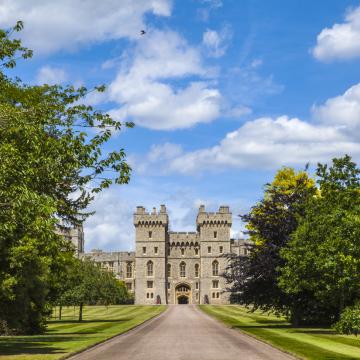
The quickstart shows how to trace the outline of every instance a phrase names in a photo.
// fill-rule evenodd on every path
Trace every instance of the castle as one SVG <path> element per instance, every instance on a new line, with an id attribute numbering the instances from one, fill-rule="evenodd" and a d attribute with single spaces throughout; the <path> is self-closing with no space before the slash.
<path id="1" fill-rule="evenodd" d="M 224 254 L 232 253 L 246 255 L 247 251 L 246 241 L 231 239 L 230 232 L 232 224 L 232 215 L 228 206 L 220 206 L 218 213 L 206 212 L 204 205 L 200 206 L 196 220 L 196 232 L 175 232 L 169 231 L 169 219 L 166 206 L 162 204 L 158 212 L 154 207 L 152 212 L 147 212 L 144 207 L 138 206 L 134 214 L 135 238 L 135 252 L 104 252 L 100 250 L 93 250 L 88 253 L 83 253 L 84 241 L 82 233 L 77 233 L 72 240 L 78 251 L 78 257 L 91 259 L 104 268 L 115 273 L 118 278 L 124 281 L 129 291 L 135 293 L 135 304 L 229 304 L 229 295 L 225 290 L 226 284 L 221 274 L 227 266 L 227 260 Z"/>

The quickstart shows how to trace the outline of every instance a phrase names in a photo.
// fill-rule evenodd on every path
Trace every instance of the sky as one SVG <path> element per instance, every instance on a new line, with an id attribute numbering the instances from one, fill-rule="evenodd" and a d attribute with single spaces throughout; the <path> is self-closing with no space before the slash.
<path id="1" fill-rule="evenodd" d="M 20 35 L 24 45 L 34 50 L 34 58 L 19 63 L 13 74 L 32 84 L 54 83 L 84 85 L 90 88 L 104 83 L 108 88 L 102 95 L 92 93 L 85 101 L 109 113 L 118 121 L 135 121 L 135 128 L 116 133 L 103 151 L 124 148 L 133 170 L 130 184 L 113 186 L 97 196 L 90 209 L 97 212 L 84 223 L 86 251 L 96 248 L 107 250 L 130 250 L 134 248 L 134 232 L 132 216 L 136 206 L 141 205 L 150 210 L 163 204 L 167 205 L 172 231 L 194 231 L 197 211 L 200 204 L 205 204 L 207 210 L 216 211 L 220 205 L 229 205 L 233 214 L 232 236 L 241 238 L 244 226 L 237 215 L 246 213 L 262 196 L 264 184 L 271 182 L 277 170 L 286 165 L 302 170 L 308 162 L 313 170 L 318 162 L 329 163 L 332 158 L 350 154 L 356 162 L 360 159 L 360 1 L 338 0 L 111 0 L 56 1 L 36 0 L 0 0 L 0 27 L 8 28 L 23 19 L 25 28 Z"/>

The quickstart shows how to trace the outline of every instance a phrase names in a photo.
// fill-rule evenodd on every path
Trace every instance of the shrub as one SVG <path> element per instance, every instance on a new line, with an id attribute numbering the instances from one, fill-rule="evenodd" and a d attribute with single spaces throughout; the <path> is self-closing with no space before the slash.
<path id="1" fill-rule="evenodd" d="M 338 332 L 342 334 L 346 334 L 348 335 L 353 334 L 357 336 L 360 332 L 360 302 L 359 302 L 354 306 L 345 308 L 343 312 L 341 313 L 340 318 L 338 322 L 334 324 L 334 329 Z"/>

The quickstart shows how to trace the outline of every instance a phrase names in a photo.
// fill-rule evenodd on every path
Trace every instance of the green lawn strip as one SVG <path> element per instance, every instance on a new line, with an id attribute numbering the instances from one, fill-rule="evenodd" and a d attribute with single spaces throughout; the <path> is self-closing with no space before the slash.
<path id="1" fill-rule="evenodd" d="M 360 359 L 360 340 L 353 336 L 346 336 L 338 335 L 329 329 L 325 328 L 293 328 L 283 319 L 272 316 L 268 316 L 259 312 L 249 313 L 248 310 L 240 306 L 216 306 L 206 305 L 199 307 L 205 312 L 217 318 L 232 327 L 236 328 L 261 340 L 269 343 L 285 351 L 306 359 L 320 360 L 345 359 Z"/>
<path id="2" fill-rule="evenodd" d="M 167 308 L 164 306 L 148 306 L 120 305 L 118 306 L 110 306 L 106 309 L 102 306 L 86 306 L 84 309 L 84 320 L 81 324 L 76 321 L 78 316 L 77 310 L 74 315 L 73 308 L 63 308 L 63 314 L 64 316 L 62 320 L 53 319 L 49 321 L 46 333 L 42 335 L 32 336 L 22 336 L 0 337 L 0 360 L 54 360 L 63 358 L 78 352 L 105 340 L 127 331 L 159 314 Z"/>

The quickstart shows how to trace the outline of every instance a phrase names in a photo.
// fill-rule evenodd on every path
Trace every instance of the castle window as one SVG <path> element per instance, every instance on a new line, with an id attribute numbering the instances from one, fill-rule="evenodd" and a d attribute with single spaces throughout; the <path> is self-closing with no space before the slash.
<path id="1" fill-rule="evenodd" d="M 128 278 L 132 278 L 132 266 L 131 262 L 127 262 L 126 269 L 126 277 Z"/>
<path id="2" fill-rule="evenodd" d="M 180 277 L 185 277 L 186 275 L 186 264 L 183 262 L 181 262 L 180 265 Z"/>
<path id="3" fill-rule="evenodd" d="M 144 247 L 142 248 L 143 252 L 143 255 L 147 254 L 146 253 L 146 247 Z"/>
<path id="4" fill-rule="evenodd" d="M 147 292 L 146 297 L 149 298 L 149 293 L 148 294 Z"/>
<path id="5" fill-rule="evenodd" d="M 185 249 L 183 247 L 181 250 L 181 255 L 184 255 L 185 251 Z"/>
<path id="6" fill-rule="evenodd" d="M 171 264 L 167 264 L 167 277 L 171 277 Z"/>
<path id="7" fill-rule="evenodd" d="M 157 254 L 158 254 L 158 247 L 154 247 L 154 253 Z"/>
<path id="8" fill-rule="evenodd" d="M 195 248 L 195 255 L 198 255 L 198 248 Z"/>
<path id="9" fill-rule="evenodd" d="M 127 290 L 131 291 L 132 289 L 132 283 L 126 283 Z"/>
<path id="10" fill-rule="evenodd" d="M 217 238 L 217 231 L 214 231 L 214 238 Z"/>
<path id="11" fill-rule="evenodd" d="M 223 246 L 220 246 L 219 248 L 219 252 L 222 253 L 223 253 Z"/>
<path id="12" fill-rule="evenodd" d="M 149 231 L 148 236 L 149 234 L 149 239 L 153 238 L 152 237 L 152 231 Z"/>
<path id="13" fill-rule="evenodd" d="M 208 246 L 208 253 L 211 253 L 211 246 Z"/>
<path id="14" fill-rule="evenodd" d="M 153 276 L 153 263 L 151 260 L 147 262 L 147 276 Z"/>
<path id="15" fill-rule="evenodd" d="M 195 264 L 195 277 L 199 277 L 199 264 Z"/>
<path id="16" fill-rule="evenodd" d="M 153 293 L 150 294 L 151 298 L 153 298 Z"/>
<path id="17" fill-rule="evenodd" d="M 213 280 L 212 283 L 212 288 L 216 288 L 215 289 L 219 288 L 219 281 L 217 280 Z"/>
<path id="18" fill-rule="evenodd" d="M 217 260 L 214 260 L 212 264 L 212 275 L 214 276 L 218 276 L 218 270 L 219 264 Z"/>
<path id="19" fill-rule="evenodd" d="M 219 298 L 219 292 L 216 293 L 216 298 Z"/>
<path id="20" fill-rule="evenodd" d="M 215 298 L 215 293 L 213 291 L 212 296 L 212 298 Z"/>
<path id="21" fill-rule="evenodd" d="M 147 281 L 147 287 L 148 289 L 152 289 L 153 287 L 153 281 Z"/>
<path id="22" fill-rule="evenodd" d="M 197 281 L 195 286 L 197 290 L 198 288 L 199 290 L 199 283 Z"/>

